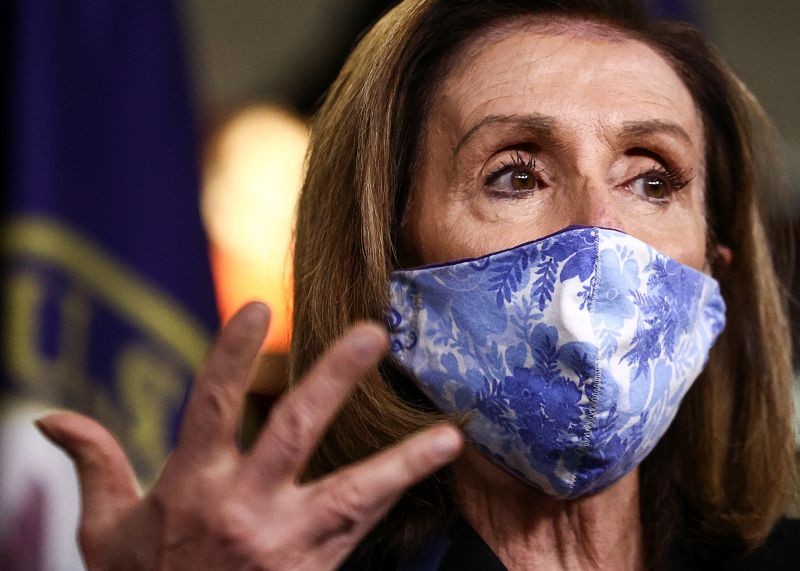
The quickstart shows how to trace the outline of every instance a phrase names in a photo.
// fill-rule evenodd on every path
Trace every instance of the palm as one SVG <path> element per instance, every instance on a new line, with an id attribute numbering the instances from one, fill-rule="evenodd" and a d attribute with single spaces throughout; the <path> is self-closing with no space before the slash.
<path id="1" fill-rule="evenodd" d="M 162 568 L 175 569 L 332 569 L 339 565 L 406 488 L 453 460 L 460 448 L 461 438 L 452 427 L 437 427 L 419 434 L 367 460 L 309 484 L 299 484 L 299 478 L 323 432 L 359 378 L 377 363 L 386 350 L 386 336 L 379 327 L 369 324 L 357 325 L 323 356 L 299 384 L 273 407 L 266 426 L 250 452 L 242 454 L 236 443 L 239 415 L 249 375 L 268 322 L 268 310 L 261 304 L 250 304 L 240 311 L 223 330 L 212 349 L 192 391 L 177 446 L 151 491 L 142 499 L 128 461 L 115 439 L 95 421 L 73 413 L 56 413 L 39 422 L 40 429 L 75 459 L 81 482 L 83 505 L 80 538 L 84 557 L 90 569 Z"/>

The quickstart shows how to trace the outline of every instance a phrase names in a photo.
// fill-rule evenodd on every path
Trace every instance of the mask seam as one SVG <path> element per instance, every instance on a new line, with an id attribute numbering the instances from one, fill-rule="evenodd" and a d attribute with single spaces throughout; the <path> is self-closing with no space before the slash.
<path id="1" fill-rule="evenodd" d="M 569 494 L 573 492 L 583 459 L 590 446 L 591 431 L 594 427 L 598 399 L 602 384 L 599 364 L 601 351 L 598 341 L 594 320 L 594 306 L 595 294 L 600 275 L 600 256 L 599 252 L 600 240 L 599 230 L 595 232 L 595 258 L 593 272 L 594 277 L 591 285 L 587 304 L 589 316 L 589 322 L 597 349 L 595 353 L 593 388 L 593 394 L 589 401 L 589 406 L 585 423 L 581 447 L 578 451 L 578 459 L 569 490 Z"/>
<path id="2" fill-rule="evenodd" d="M 547 235 L 500 250 L 476 257 L 471 257 L 418 266 L 393 270 L 391 274 L 397 274 L 417 272 L 447 268 L 461 264 L 480 262 L 519 249 L 529 247 L 560 235 L 578 230 L 592 229 L 610 231 L 625 235 L 622 231 L 604 227 L 577 225 L 571 225 Z"/>

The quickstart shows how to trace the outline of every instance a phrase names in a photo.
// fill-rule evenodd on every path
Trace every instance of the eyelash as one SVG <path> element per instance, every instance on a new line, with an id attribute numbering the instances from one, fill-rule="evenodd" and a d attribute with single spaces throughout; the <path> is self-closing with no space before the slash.
<path id="1" fill-rule="evenodd" d="M 527 169 L 533 175 L 540 171 L 536 171 L 536 159 L 531 155 L 526 161 L 519 151 L 514 151 L 510 156 L 509 162 L 501 161 L 499 167 L 488 173 L 485 179 L 486 186 L 490 186 L 498 180 L 501 176 L 517 170 Z M 496 191 L 495 194 L 515 198 L 523 197 L 535 191 L 521 191 L 511 194 L 507 192 L 502 192 Z"/>
<path id="2" fill-rule="evenodd" d="M 622 185 L 628 187 L 640 179 L 651 177 L 663 179 L 669 186 L 669 195 L 671 196 L 688 185 L 692 179 L 691 173 L 680 169 L 666 166 L 655 166 L 643 170 Z M 500 166 L 489 173 L 485 179 L 486 186 L 490 187 L 503 175 L 520 170 L 528 170 L 532 175 L 536 176 L 536 160 L 532 155 L 526 160 L 518 150 L 511 154 L 508 162 L 501 161 Z M 492 194 L 511 199 L 524 198 L 537 190 L 510 192 L 493 190 Z M 668 203 L 669 198 L 660 199 L 645 196 L 641 199 L 658 204 Z"/>
<path id="3" fill-rule="evenodd" d="M 673 195 L 685 187 L 691 182 L 692 178 L 690 173 L 680 169 L 664 166 L 655 166 L 643 170 L 623 185 L 627 187 L 639 180 L 647 177 L 651 177 L 663 179 L 669 186 L 669 196 Z M 669 198 L 660 199 L 644 196 L 643 199 L 653 203 L 662 204 L 668 202 Z"/>

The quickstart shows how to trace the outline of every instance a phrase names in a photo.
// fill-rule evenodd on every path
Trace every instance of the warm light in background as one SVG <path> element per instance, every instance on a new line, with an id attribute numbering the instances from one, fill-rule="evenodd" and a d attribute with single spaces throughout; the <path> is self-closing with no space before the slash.
<path id="1" fill-rule="evenodd" d="M 204 167 L 202 214 L 211 242 L 211 259 L 220 314 L 223 321 L 227 321 L 242 304 L 253 299 L 265 300 L 272 309 L 270 331 L 263 347 L 266 352 L 282 354 L 288 351 L 291 323 L 291 290 L 290 251 L 295 207 L 301 184 L 304 157 L 307 145 L 308 131 L 304 123 L 288 112 L 272 106 L 247 107 L 225 124 L 214 137 Z"/>

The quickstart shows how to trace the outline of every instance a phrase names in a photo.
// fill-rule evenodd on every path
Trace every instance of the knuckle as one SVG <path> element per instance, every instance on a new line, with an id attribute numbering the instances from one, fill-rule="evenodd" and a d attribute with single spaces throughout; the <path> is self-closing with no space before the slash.
<path id="1" fill-rule="evenodd" d="M 206 364 L 204 370 L 204 376 L 216 384 L 223 383 L 236 374 L 236 365 L 232 357 L 223 350 L 221 347 L 218 352 L 214 352 L 209 360 Z"/>
<path id="2" fill-rule="evenodd" d="M 372 511 L 373 501 L 365 492 L 362 485 L 352 477 L 339 478 L 327 491 L 327 499 L 326 506 L 327 510 L 333 518 L 341 522 L 340 525 L 354 525 L 366 517 Z"/>
<path id="3" fill-rule="evenodd" d="M 200 399 L 203 410 L 204 421 L 208 423 L 223 420 L 227 417 L 230 404 L 230 397 L 226 390 L 220 385 L 213 385 L 203 392 Z"/>
<path id="4" fill-rule="evenodd" d="M 240 504 L 232 502 L 226 502 L 221 505 L 215 514 L 205 514 L 206 526 L 216 541 L 220 542 L 224 548 L 228 548 L 238 553 L 248 553 L 253 547 L 253 541 L 255 529 L 252 516 L 249 511 Z"/>
<path id="5" fill-rule="evenodd" d="M 239 412 L 236 407 L 236 402 L 238 398 L 235 385 L 227 384 L 220 382 L 210 382 L 198 386 L 191 396 L 193 409 L 198 410 L 197 414 L 187 416 L 187 422 L 191 422 L 191 429 L 182 430 L 182 439 L 191 434 L 196 434 L 204 439 L 210 434 L 216 434 L 214 429 L 230 421 Z"/>
<path id="6" fill-rule="evenodd" d="M 426 448 L 419 450 L 415 449 L 401 448 L 398 452 L 399 471 L 409 482 L 428 472 L 439 463 L 439 452 Z"/>
<path id="7" fill-rule="evenodd" d="M 294 403 L 288 402 L 271 416 L 268 422 L 267 430 L 271 436 L 273 448 L 272 453 L 278 457 L 289 461 L 293 461 L 299 458 L 308 446 L 309 442 L 313 437 L 314 425 L 312 415 L 302 407 Z"/>
<path id="8" fill-rule="evenodd" d="M 111 443 L 105 441 L 103 442 L 97 442 L 86 445 L 81 451 L 81 454 L 77 460 L 79 465 L 85 470 L 101 471 L 105 472 L 108 467 L 112 465 L 116 457 Z"/>
<path id="9" fill-rule="evenodd" d="M 256 571 L 275 571 L 281 569 L 296 569 L 303 557 L 298 558 L 291 548 L 292 544 L 291 538 L 273 526 L 264 527 L 264 521 L 251 508 L 240 501 L 228 500 L 220 508 L 212 525 L 212 539 L 220 552 L 225 553 L 229 559 L 242 562 L 241 567 Z"/>
<path id="10" fill-rule="evenodd" d="M 163 531 L 161 548 L 163 556 L 172 561 L 196 561 L 201 551 L 208 556 L 206 568 L 241 568 L 271 571 L 284 568 L 281 564 L 283 547 L 280 538 L 273 542 L 265 542 L 264 517 L 253 507 L 251 499 L 243 499 L 229 493 L 220 495 L 212 493 L 198 495 L 190 494 L 193 499 L 187 499 L 185 494 L 162 493 L 149 499 L 158 516 Z M 175 500 L 176 495 L 183 497 L 182 501 Z"/>
<path id="11" fill-rule="evenodd" d="M 227 331 L 217 339 L 203 367 L 203 374 L 213 381 L 222 382 L 238 374 L 247 358 L 251 353 L 252 340 L 248 336 L 236 331 Z"/>
<path id="12" fill-rule="evenodd" d="M 262 560 L 261 556 L 263 549 L 257 540 L 259 527 L 255 516 L 247 506 L 241 503 L 230 500 L 226 500 L 216 506 L 216 510 L 209 510 L 197 515 L 199 519 L 197 523 L 201 531 L 202 543 L 212 547 L 213 551 L 227 561 L 247 562 L 247 568 L 261 568 L 254 566 L 254 562 Z"/>

